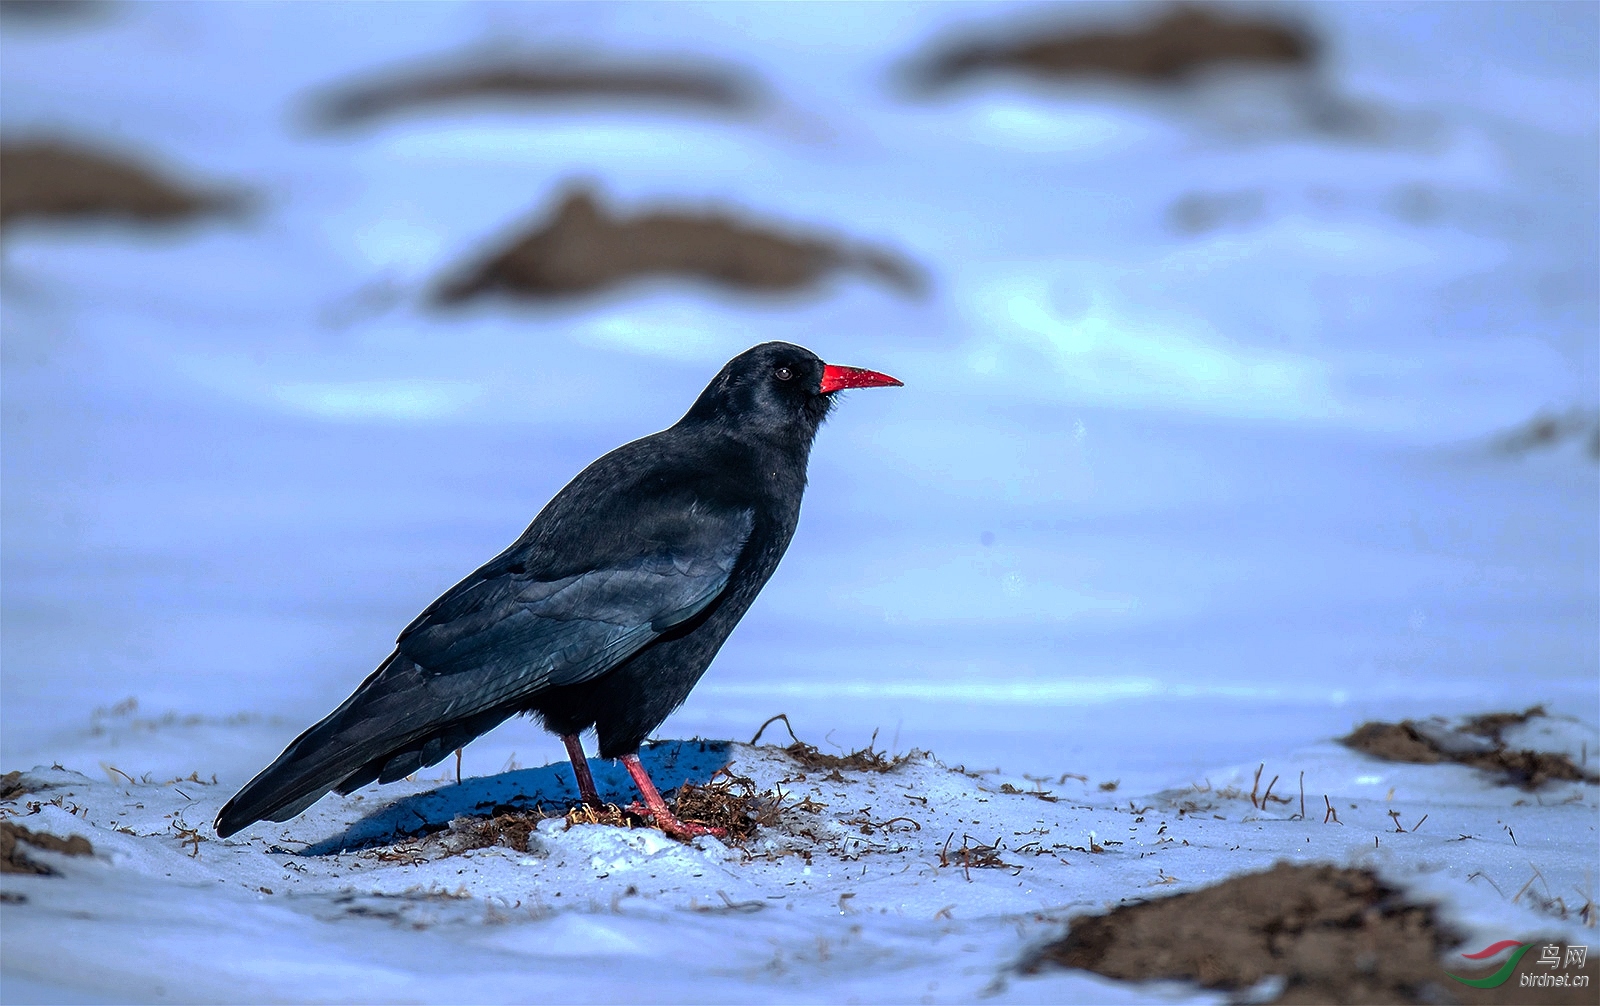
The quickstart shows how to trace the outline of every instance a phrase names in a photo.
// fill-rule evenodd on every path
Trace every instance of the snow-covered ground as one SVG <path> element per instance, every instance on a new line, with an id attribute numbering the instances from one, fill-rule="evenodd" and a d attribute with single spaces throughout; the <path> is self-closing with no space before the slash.
<path id="1" fill-rule="evenodd" d="M 1066 917 L 1195 887 L 1286 860 L 1366 865 L 1419 901 L 1436 903 L 1469 952 L 1511 935 L 1577 944 L 1592 942 L 1593 859 L 1600 813 L 1593 784 L 1548 787 L 1537 800 L 1457 766 L 1377 764 L 1332 743 L 1310 745 L 1271 765 L 1233 768 L 1158 794 L 1132 794 L 1094 778 L 1035 779 L 958 770 L 919 754 L 890 772 L 808 769 L 776 747 L 663 741 L 644 756 L 663 785 L 706 780 L 723 764 L 764 793 L 783 793 L 782 811 L 743 845 L 703 838 L 688 847 L 653 831 L 545 820 L 522 849 L 500 845 L 455 852 L 441 828 L 459 815 L 576 801 L 565 764 L 477 779 L 404 782 L 373 793 L 326 799 L 294 823 L 257 825 L 226 843 L 208 839 L 207 825 L 230 791 L 207 779 L 130 779 L 112 765 L 101 780 L 44 768 L 35 775 L 52 787 L 18 798 L 27 828 L 90 838 L 95 858 L 29 853 L 65 876 L 9 878 L 4 889 L 28 899 L 3 913 L 8 1003 L 71 989 L 91 1001 L 526 1001 L 530 981 L 548 1001 L 929 1001 L 1124 1002 L 1158 994 L 1079 972 L 1017 973 L 1026 952 L 1058 934 Z M 1545 718 L 1517 729 L 1512 744 L 1580 754 L 1600 747 L 1592 726 Z M 626 777 L 616 768 L 598 778 L 603 797 L 627 802 Z M 1166 987 L 1163 1000 L 1193 997 Z M 984 845 L 994 856 L 960 853 Z"/>
<path id="2" fill-rule="evenodd" d="M 1073 910 L 1289 858 L 1367 859 L 1523 935 L 1560 923 L 1508 903 L 1533 864 L 1569 902 L 1599 869 L 1593 788 L 1541 805 L 1457 768 L 1380 766 L 1326 743 L 1360 721 L 1546 706 L 1591 731 L 1600 720 L 1600 482 L 1580 443 L 1509 457 L 1490 444 L 1539 413 L 1597 408 L 1597 14 L 1593 5 L 1311 5 L 1295 8 L 1329 44 L 1322 89 L 1358 111 L 1363 132 L 1320 132 L 1294 85 L 1223 77 L 1170 94 L 1094 85 L 1052 92 L 999 81 L 914 103 L 893 88 L 893 68 L 944 33 L 1027 15 L 997 5 L 861 6 L 178 5 L 105 5 L 76 21 L 0 23 L 0 116 L 6 136 L 62 134 L 151 156 L 180 173 L 253 191 L 250 216 L 149 234 L 115 227 L 18 228 L 4 236 L 1 769 L 60 764 L 93 779 L 66 787 L 88 820 L 45 805 L 36 824 L 89 836 L 100 857 L 24 883 L 30 904 L 3 908 L 5 988 L 106 998 L 512 998 L 547 980 L 566 998 L 971 998 Z M 484 852 L 420 866 L 266 855 L 277 830 L 236 845 L 179 846 L 169 813 L 196 827 L 296 732 L 349 694 L 416 610 L 515 535 L 565 479 L 613 445 L 672 423 L 726 357 L 770 337 L 903 378 L 906 388 L 848 399 L 818 440 L 805 514 L 789 558 L 664 736 L 743 739 L 781 710 L 814 742 L 930 749 L 946 764 L 1006 772 L 974 779 L 924 763 L 815 797 L 831 820 L 902 813 L 901 788 L 938 806 L 895 854 L 747 862 L 592 827 L 543 836 L 544 856 Z M 581 178 L 621 208 L 706 204 L 896 247 L 930 272 L 931 295 L 912 301 L 855 279 L 774 301 L 662 283 L 551 307 L 426 308 L 426 285 Z M 659 109 L 566 109 L 419 115 L 331 136 L 304 127 L 306 100 L 320 88 L 416 59 L 510 49 L 702 56 L 749 69 L 771 98 L 753 120 Z M 1262 764 L 1350 804 L 1342 826 L 1283 824 L 1235 799 L 1216 821 L 1158 818 L 1190 846 L 1162 843 L 1128 811 L 1195 782 L 1237 786 Z M 1020 857 L 1023 873 L 936 867 L 949 832 L 986 842 L 1039 826 L 1070 846 L 1127 832 L 1106 854 Z M 558 742 L 517 721 L 466 748 L 468 777 L 558 760 Z M 1078 975 L 1006 980 L 1002 997 L 1095 1000 L 1140 994 Z M 996 793 L 1003 780 L 1066 774 L 1061 803 Z M 344 801 L 284 830 L 307 842 L 362 814 Z M 769 753 L 733 748 L 735 767 L 766 785 L 784 774 Z M 1220 205 L 1220 226 L 1196 233 L 1172 227 L 1175 206 Z M 612 863 L 672 878 L 659 887 L 596 879 Z M 347 909 L 389 903 L 418 930 Z M 1127 9 L 1085 4 L 1062 17 L 1117 20 Z M 1391 840 L 1388 808 L 1428 824 Z M 219 778 L 182 798 L 163 779 Z M 115 787 L 102 763 L 156 783 Z M 369 804 L 425 788 L 418 782 L 372 791 Z"/>

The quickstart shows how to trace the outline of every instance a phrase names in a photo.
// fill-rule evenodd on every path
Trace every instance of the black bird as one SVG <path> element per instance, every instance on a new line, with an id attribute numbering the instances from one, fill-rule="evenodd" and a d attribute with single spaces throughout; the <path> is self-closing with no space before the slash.
<path id="1" fill-rule="evenodd" d="M 345 795 L 366 784 L 391 782 L 432 764 L 515 714 L 533 713 L 566 744 L 584 802 L 600 804 L 578 737 L 591 726 L 597 731 L 600 757 L 621 758 L 644 798 L 645 810 L 662 829 L 684 839 L 704 831 L 673 816 L 638 759 L 639 744 L 684 700 L 778 565 L 796 529 L 811 445 L 839 390 L 902 384 L 876 371 L 830 365 L 800 346 L 770 341 L 731 359 L 674 426 L 618 448 L 591 464 L 551 500 L 516 541 L 428 606 L 398 637 L 396 650 L 331 714 L 304 732 L 221 809 L 214 828 L 224 838 L 259 820 L 287 821 L 334 789 Z"/>

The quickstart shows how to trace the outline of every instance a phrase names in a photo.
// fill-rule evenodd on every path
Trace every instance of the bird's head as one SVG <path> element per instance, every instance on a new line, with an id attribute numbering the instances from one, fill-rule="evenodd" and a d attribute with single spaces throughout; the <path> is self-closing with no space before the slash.
<path id="1" fill-rule="evenodd" d="M 776 341 L 757 345 L 729 361 L 698 398 L 684 420 L 714 422 L 739 432 L 752 433 L 768 439 L 798 440 L 807 447 L 834 403 L 834 393 L 845 389 L 903 385 L 900 380 L 874 371 L 828 364 L 804 347 Z"/>

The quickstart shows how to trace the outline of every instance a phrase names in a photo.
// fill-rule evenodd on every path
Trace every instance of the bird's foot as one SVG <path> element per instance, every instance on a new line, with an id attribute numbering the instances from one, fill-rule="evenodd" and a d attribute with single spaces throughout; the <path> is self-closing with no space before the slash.
<path id="1" fill-rule="evenodd" d="M 635 800 L 626 810 L 649 821 L 666 834 L 681 841 L 690 842 L 701 835 L 708 835 L 721 839 L 727 838 L 728 832 L 725 828 L 712 827 L 693 822 L 682 821 L 665 808 L 652 809 Z"/>
<path id="2" fill-rule="evenodd" d="M 627 809 L 652 822 L 665 833 L 684 842 L 691 842 L 702 834 L 720 838 L 727 838 L 726 830 L 680 820 L 667 805 L 640 762 L 637 753 L 623 755 L 621 759 L 644 798 L 643 803 L 636 801 Z"/>

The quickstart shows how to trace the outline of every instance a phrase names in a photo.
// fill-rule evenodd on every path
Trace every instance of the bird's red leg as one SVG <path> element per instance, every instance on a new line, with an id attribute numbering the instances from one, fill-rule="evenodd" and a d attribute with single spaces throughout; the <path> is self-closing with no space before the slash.
<path id="1" fill-rule="evenodd" d="M 689 841 L 700 835 L 714 835 L 722 838 L 725 832 L 700 825 L 681 821 L 668 808 L 636 754 L 628 754 L 620 758 L 644 798 L 646 813 L 663 832 L 684 841 Z"/>
<path id="2" fill-rule="evenodd" d="M 569 756 L 581 798 L 586 805 L 597 809 L 603 806 L 598 794 L 578 735 L 562 735 L 562 739 Z"/>

